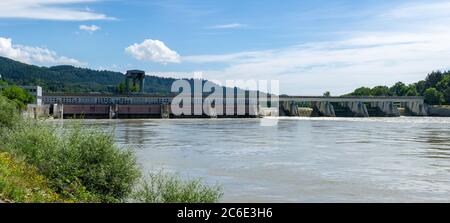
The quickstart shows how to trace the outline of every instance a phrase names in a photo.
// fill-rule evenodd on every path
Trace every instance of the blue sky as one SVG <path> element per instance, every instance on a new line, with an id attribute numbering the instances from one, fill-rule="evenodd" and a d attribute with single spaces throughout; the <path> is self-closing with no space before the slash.
<path id="1" fill-rule="evenodd" d="M 222 81 L 239 79 L 280 80 L 280 92 L 289 94 L 316 95 L 328 91 L 336 95 L 346 93 L 359 86 L 389 85 L 399 81 L 410 83 L 423 79 L 428 71 L 450 68 L 450 1 L 413 1 L 395 0 L 391 1 L 369 0 L 354 1 L 344 0 L 321 0 L 317 1 L 295 0 L 278 1 L 272 0 L 221 1 L 191 0 L 126 0 L 1 0 L 0 5 L 0 55 L 32 64 L 49 66 L 61 64 L 69 64 L 96 69 L 105 69 L 123 72 L 128 69 L 142 69 L 153 75 L 177 77 L 192 77 L 194 72 L 201 72 L 204 78 Z"/>

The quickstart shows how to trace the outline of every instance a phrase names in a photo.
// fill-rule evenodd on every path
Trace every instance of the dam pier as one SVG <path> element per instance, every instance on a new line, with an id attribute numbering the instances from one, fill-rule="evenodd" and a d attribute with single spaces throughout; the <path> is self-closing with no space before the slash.
<path id="1" fill-rule="evenodd" d="M 279 98 L 280 102 L 280 116 L 298 116 L 300 108 L 311 108 L 311 116 L 316 117 L 324 116 L 325 117 L 398 117 L 403 115 L 408 116 L 428 116 L 428 107 L 425 103 L 423 97 L 325 97 L 303 96 L 283 96 Z"/>

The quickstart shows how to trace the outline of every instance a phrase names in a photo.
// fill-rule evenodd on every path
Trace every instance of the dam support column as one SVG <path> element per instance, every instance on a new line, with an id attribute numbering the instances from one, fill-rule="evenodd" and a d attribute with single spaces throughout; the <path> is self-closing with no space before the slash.
<path id="1" fill-rule="evenodd" d="M 53 118 L 58 119 L 63 119 L 64 111 L 64 105 L 62 104 L 53 104 Z"/>
<path id="2" fill-rule="evenodd" d="M 117 119 L 118 117 L 118 106 L 117 104 L 115 105 L 110 105 L 109 110 L 109 119 Z"/>
<path id="3" fill-rule="evenodd" d="M 351 102 L 344 102 L 340 104 L 342 107 L 346 107 L 353 115 L 355 117 L 369 117 L 369 114 L 366 105 L 362 102 L 354 101 Z"/>
<path id="4" fill-rule="evenodd" d="M 312 103 L 313 111 L 312 116 L 316 116 L 315 117 L 319 116 L 332 117 L 336 117 L 336 116 L 333 105 L 329 102 L 324 101 L 322 102 L 314 102 Z"/>
<path id="5" fill-rule="evenodd" d="M 370 107 L 377 108 L 384 116 L 389 117 L 400 117 L 400 113 L 396 106 L 395 106 L 393 102 L 372 102 Z"/>
<path id="6" fill-rule="evenodd" d="M 162 104 L 161 107 L 161 118 L 164 119 L 169 119 L 170 117 L 170 106 L 166 104 Z"/>
<path id="7" fill-rule="evenodd" d="M 427 106 L 425 103 L 421 102 L 408 102 L 407 104 L 406 102 L 406 107 L 405 107 L 407 114 L 414 116 L 428 116 L 428 111 Z"/>
<path id="8" fill-rule="evenodd" d="M 292 101 L 284 101 L 280 103 L 280 105 L 279 112 L 280 116 L 299 116 L 299 112 L 298 107 L 296 103 Z"/>

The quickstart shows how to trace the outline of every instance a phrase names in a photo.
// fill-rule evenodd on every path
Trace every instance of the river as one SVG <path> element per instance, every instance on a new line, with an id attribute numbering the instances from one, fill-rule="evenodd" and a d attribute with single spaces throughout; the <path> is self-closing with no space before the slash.
<path id="1" fill-rule="evenodd" d="M 218 184 L 222 186 L 224 194 L 222 202 L 450 202 L 450 118 L 437 118 L 401 117 L 399 118 L 279 118 L 276 126 L 260 126 L 260 119 L 193 119 L 149 120 L 83 120 L 84 125 L 100 127 L 114 132 L 118 144 L 128 146 L 135 150 L 139 162 L 145 171 L 157 171 L 162 170 L 178 173 L 185 178 L 203 178 L 208 184 Z"/>

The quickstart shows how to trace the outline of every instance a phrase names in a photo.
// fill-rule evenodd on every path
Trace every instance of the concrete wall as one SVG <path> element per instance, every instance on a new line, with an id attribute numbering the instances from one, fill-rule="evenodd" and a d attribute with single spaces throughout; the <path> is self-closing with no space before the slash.
<path id="1" fill-rule="evenodd" d="M 429 116 L 447 117 L 450 117 L 450 106 L 429 106 L 428 108 L 428 112 Z"/>

